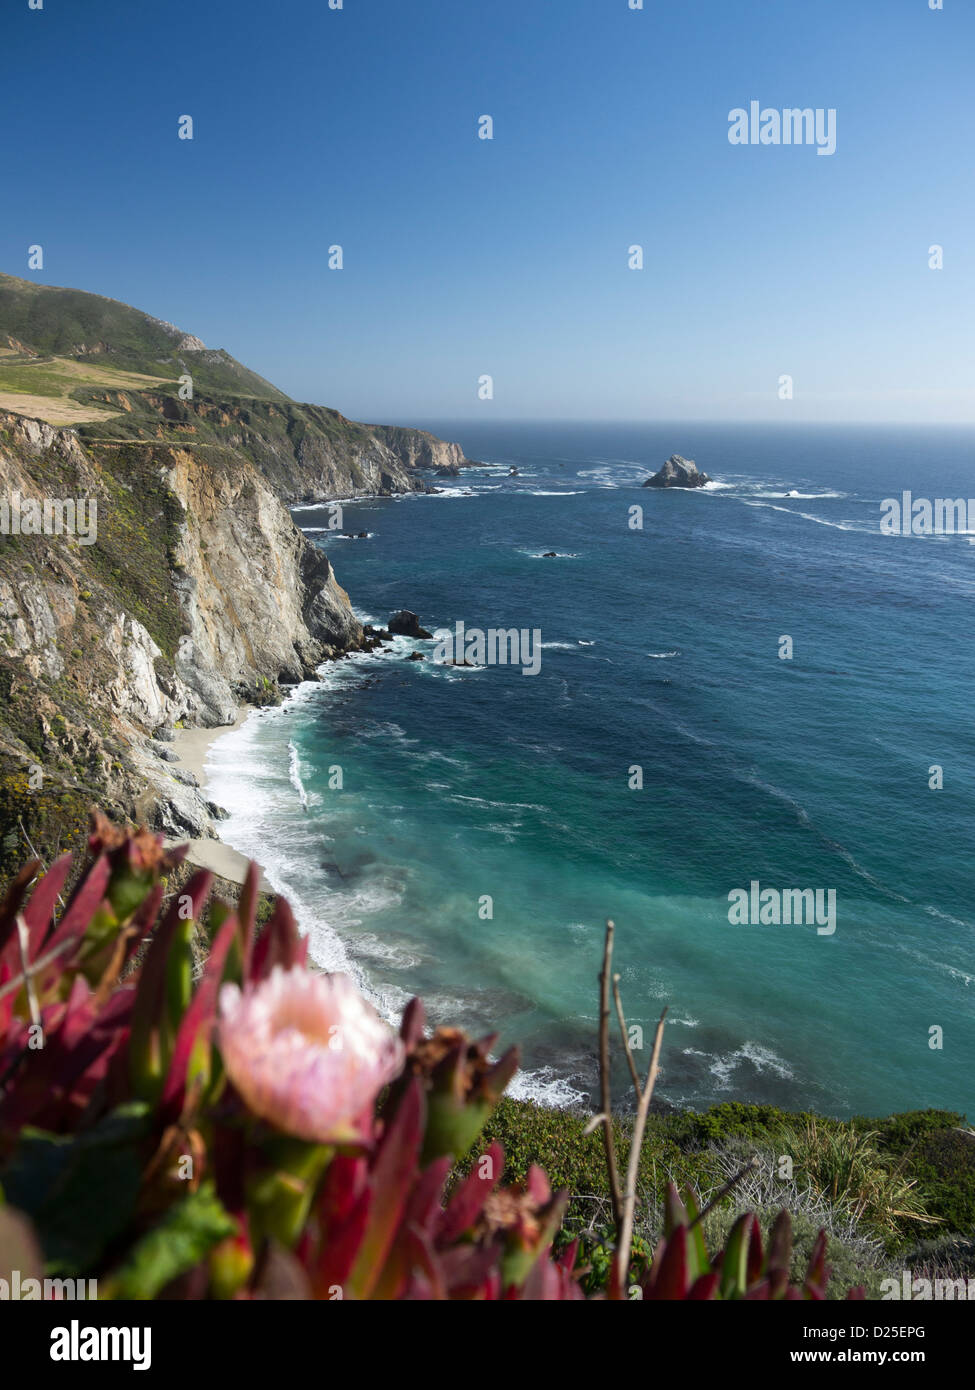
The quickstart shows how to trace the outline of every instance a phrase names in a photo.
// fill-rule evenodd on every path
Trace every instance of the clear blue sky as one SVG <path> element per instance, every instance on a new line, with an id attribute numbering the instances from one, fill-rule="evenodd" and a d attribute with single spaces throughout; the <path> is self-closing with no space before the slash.
<path id="1" fill-rule="evenodd" d="M 45 0 L 42 12 L 5 0 L 0 29 L 4 145 L 0 269 L 52 284 L 76 286 L 135 304 L 228 351 L 293 394 L 375 422 L 438 417 L 665 419 L 975 420 L 975 6 L 952 0 L 936 13 L 922 0 L 646 0 L 642 12 L 619 0 L 349 0 L 336 12 L 323 0 L 89 0 Z M 768 107 L 837 108 L 837 153 L 826 158 L 809 147 L 731 146 L 727 114 L 755 99 Z M 27 271 L 27 246 L 44 245 L 44 272 Z M 627 247 L 644 245 L 645 270 L 627 270 Z M 481 114 L 494 116 L 494 142 L 475 138 Z M 345 269 L 327 270 L 329 244 L 344 246 Z M 495 401 L 478 402 L 477 379 L 494 377 Z M 194 116 L 195 140 L 177 139 L 178 117 Z M 945 269 L 928 269 L 930 244 L 944 245 Z M 778 400 L 778 378 L 793 375 L 795 400 Z"/>

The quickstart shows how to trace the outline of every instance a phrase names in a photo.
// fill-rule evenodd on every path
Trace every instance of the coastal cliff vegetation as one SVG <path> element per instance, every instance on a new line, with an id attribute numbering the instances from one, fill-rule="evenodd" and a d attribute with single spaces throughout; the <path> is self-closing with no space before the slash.
<path id="1" fill-rule="evenodd" d="M 719 1107 L 703 1115 L 649 1114 L 664 1020 L 635 1117 L 604 1112 L 592 1122 L 502 1100 L 518 1061 L 515 1048 L 493 1057 L 494 1037 L 473 1040 L 453 1027 L 428 1028 L 418 999 L 406 1007 L 398 1033 L 379 1018 L 347 977 L 315 972 L 284 900 L 259 920 L 256 867 L 252 867 L 236 907 L 209 901 L 212 876 L 203 871 L 171 890 L 183 856 L 147 831 L 119 828 L 96 812 L 84 865 L 69 893 L 70 854 L 45 869 L 34 859 L 12 879 L 0 914 L 0 1278 L 93 1280 L 102 1298 L 511 1299 L 773 1300 L 876 1297 L 903 1265 L 916 1277 L 966 1279 L 972 1271 L 975 1164 L 961 1115 L 925 1112 L 846 1124 L 745 1105 Z"/>

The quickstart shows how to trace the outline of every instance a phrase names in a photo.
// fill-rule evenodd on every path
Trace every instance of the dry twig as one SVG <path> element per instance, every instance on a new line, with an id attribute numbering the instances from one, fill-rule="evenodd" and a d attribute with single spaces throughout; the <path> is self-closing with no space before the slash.
<path id="1" fill-rule="evenodd" d="M 622 1202 L 612 1126 L 612 1107 L 609 1041 L 611 967 L 615 926 L 612 920 L 607 919 L 603 967 L 600 977 L 600 1004 L 599 1037 L 601 1102 L 605 1156 L 615 1225 L 619 1229 L 622 1218 Z"/>

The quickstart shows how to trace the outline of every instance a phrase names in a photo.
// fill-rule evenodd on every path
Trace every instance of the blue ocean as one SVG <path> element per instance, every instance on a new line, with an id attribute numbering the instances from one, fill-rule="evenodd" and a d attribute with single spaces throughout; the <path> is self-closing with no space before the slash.
<path id="1" fill-rule="evenodd" d="M 629 1021 L 645 1030 L 644 1065 L 660 1009 L 670 1006 L 658 1097 L 679 1107 L 742 1099 L 847 1116 L 938 1106 L 975 1113 L 971 1060 L 975 1053 L 975 747 L 970 706 L 975 673 L 975 535 L 888 536 L 879 531 L 883 498 L 975 496 L 975 435 L 971 430 L 757 425 L 496 425 L 418 420 L 484 463 L 455 478 L 430 478 L 438 494 L 346 502 L 343 529 L 369 536 L 352 542 L 329 531 L 326 508 L 296 510 L 295 520 L 328 554 L 360 617 L 381 626 L 400 607 L 415 610 L 426 628 L 515 628 L 541 632 L 541 668 L 436 665 L 432 643 L 400 638 L 387 650 L 334 663 L 281 707 L 257 713 L 210 752 L 211 796 L 230 811 L 223 838 L 262 863 L 273 886 L 290 898 L 320 966 L 350 970 L 390 1017 L 418 993 L 433 1019 L 522 1044 L 523 1066 L 513 1091 L 556 1105 L 590 1097 L 595 1078 L 597 984 L 605 918 L 617 922 L 616 962 Z M 764 888 L 835 891 L 835 927 L 729 922 L 729 893 Z M 641 483 L 675 451 L 695 461 L 714 481 L 695 492 L 642 489 Z"/>

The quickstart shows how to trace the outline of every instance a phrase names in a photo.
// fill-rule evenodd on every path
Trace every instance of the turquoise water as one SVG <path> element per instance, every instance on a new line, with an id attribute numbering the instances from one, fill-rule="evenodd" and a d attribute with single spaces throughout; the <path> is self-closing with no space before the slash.
<path id="1" fill-rule="evenodd" d="M 849 1115 L 940 1105 L 973 1112 L 975 933 L 975 755 L 971 719 L 975 550 L 968 537 L 894 538 L 879 534 L 880 500 L 910 488 L 916 496 L 975 496 L 971 431 L 669 426 L 478 426 L 429 423 L 490 466 L 444 482 L 442 494 L 347 504 L 344 528 L 371 534 L 355 543 L 324 533 L 325 512 L 301 509 L 295 518 L 328 553 L 360 616 L 383 623 L 396 607 L 415 608 L 425 625 L 541 629 L 543 652 L 537 677 L 506 666 L 462 670 L 404 658 L 431 645 L 398 638 L 395 651 L 334 664 L 281 709 L 260 713 L 213 748 L 211 794 L 231 811 L 224 837 L 262 862 L 275 886 L 291 898 L 321 966 L 349 969 L 390 1014 L 418 992 L 432 1017 L 523 1044 L 522 1092 L 558 1102 L 589 1094 L 595 1075 L 596 984 L 605 916 L 617 921 L 617 958 L 628 1015 L 650 1038 L 662 1005 L 671 1007 L 659 1094 L 676 1105 L 744 1098 Z M 823 936 L 814 925 L 729 925 L 728 893 L 755 880 L 765 887 L 836 890 L 836 933 Z M 655 493 L 638 486 L 673 451 L 695 459 L 716 484 L 698 493 Z M 928 788 L 931 765 L 944 767 L 944 790 Z M 630 766 L 643 767 L 643 790 L 628 787 Z M 631 506 L 643 506 L 643 530 L 628 527 Z M 791 662 L 777 656 L 783 634 L 795 643 Z M 930 1028 L 943 1029 L 943 1049 L 929 1047 Z M 493 899 L 493 918 L 478 914 L 483 896 Z"/>

